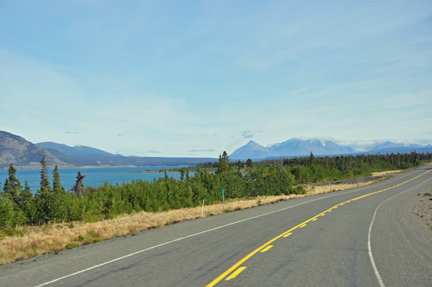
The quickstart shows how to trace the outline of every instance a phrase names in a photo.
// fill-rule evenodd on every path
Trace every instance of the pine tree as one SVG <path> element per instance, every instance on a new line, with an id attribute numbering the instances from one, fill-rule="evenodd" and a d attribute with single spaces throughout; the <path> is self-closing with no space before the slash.
<path id="1" fill-rule="evenodd" d="M 53 192 L 56 196 L 57 195 L 61 194 L 64 190 L 63 186 L 61 185 L 60 176 L 57 165 L 56 165 L 54 170 L 53 173 Z"/>
<path id="2" fill-rule="evenodd" d="M 14 168 L 12 163 L 11 163 L 8 171 L 9 175 L 9 176 L 6 180 L 4 187 L 4 191 L 6 196 L 10 196 L 11 200 L 12 200 L 17 204 L 19 205 L 20 198 L 22 190 L 22 187 L 18 178 L 16 178 L 16 169 Z"/>
<path id="3" fill-rule="evenodd" d="M 183 183 L 184 181 L 185 169 L 184 171 L 183 167 L 180 171 L 181 175 L 180 179 Z"/>
<path id="4" fill-rule="evenodd" d="M 246 166 L 249 168 L 253 168 L 253 163 L 251 159 L 248 159 L 246 163 Z"/>
<path id="5" fill-rule="evenodd" d="M 32 199 L 33 195 L 31 192 L 30 186 L 29 186 L 27 181 L 25 181 L 25 185 L 24 189 L 21 194 L 20 197 L 19 205 L 22 210 L 24 211 L 26 207 Z"/>
<path id="6" fill-rule="evenodd" d="M 228 170 L 227 169 L 229 163 L 229 159 L 228 155 L 226 151 L 224 151 L 222 155 L 219 156 L 219 161 L 218 166 L 217 173 L 223 173 Z"/>
<path id="7" fill-rule="evenodd" d="M 41 188 L 40 190 L 41 194 L 46 194 L 51 193 L 50 185 L 48 177 L 48 172 L 45 159 L 46 155 L 45 154 L 40 162 L 42 166 L 41 171 Z"/>
<path id="8" fill-rule="evenodd" d="M 38 214 L 39 218 L 45 220 L 46 222 L 50 219 L 52 214 L 53 196 L 48 177 L 48 172 L 45 159 L 46 155 L 45 155 L 40 162 L 42 166 L 41 169 L 41 178 L 40 189 L 37 190 L 36 199 Z"/>
<path id="9" fill-rule="evenodd" d="M 68 217 L 68 206 L 67 202 L 69 197 L 64 188 L 61 184 L 60 178 L 60 174 L 58 168 L 58 166 L 55 166 L 55 168 L 53 172 L 53 193 L 52 198 L 53 196 L 52 205 L 53 203 L 52 214 L 53 218 L 60 220 L 60 219 L 64 219 Z"/>
<path id="10" fill-rule="evenodd" d="M 312 165 L 316 164 L 316 158 L 313 154 L 311 151 L 309 159 L 310 165 Z"/>
<path id="11" fill-rule="evenodd" d="M 225 163 L 228 164 L 229 162 L 229 157 L 226 151 L 224 151 L 222 156 Z"/>

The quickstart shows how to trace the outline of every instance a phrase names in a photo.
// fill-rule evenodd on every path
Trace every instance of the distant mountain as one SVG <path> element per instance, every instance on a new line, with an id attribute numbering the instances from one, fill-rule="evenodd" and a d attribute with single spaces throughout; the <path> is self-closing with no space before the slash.
<path id="1" fill-rule="evenodd" d="M 325 154 L 337 154 L 342 153 L 344 154 L 349 153 L 353 153 L 357 152 L 356 150 L 348 146 L 341 146 L 337 144 L 330 140 L 315 138 L 316 139 L 311 139 L 305 140 L 323 149 Z"/>
<path id="2" fill-rule="evenodd" d="M 79 146 L 71 147 L 64 144 L 60 144 L 52 142 L 44 142 L 35 144 L 45 149 L 53 149 L 61 152 L 67 155 L 81 157 L 98 157 L 102 156 L 107 157 L 124 157 L 121 155 L 116 155 L 106 152 L 102 150 L 90 147 L 84 146 Z"/>
<path id="3" fill-rule="evenodd" d="M 271 146 L 270 149 L 273 156 L 296 156 L 309 155 L 311 152 L 315 155 L 323 155 L 342 154 L 346 154 L 351 153 L 356 151 L 349 147 L 344 147 L 340 146 L 333 142 L 329 140 L 315 138 L 306 140 L 293 138 L 287 141 Z"/>
<path id="4" fill-rule="evenodd" d="M 317 138 L 304 140 L 302 139 L 293 138 L 284 142 L 275 144 L 266 148 L 252 141 L 233 152 L 230 156 L 231 159 L 263 159 L 268 157 L 295 156 L 308 156 L 311 152 L 315 155 L 324 155 L 347 154 L 356 152 L 353 148 L 340 146 L 330 140 Z"/>
<path id="5" fill-rule="evenodd" d="M 48 165 L 61 165 L 65 163 L 63 162 L 53 155 L 48 151 L 32 143 L 19 136 L 6 132 L 0 130 L 0 168 L 4 168 L 9 166 L 13 162 L 15 167 L 24 166 L 29 166 L 40 167 L 40 161 L 46 154 L 46 161 Z"/>
<path id="6" fill-rule="evenodd" d="M 414 152 L 414 151 L 418 153 L 428 153 L 426 152 L 432 153 L 432 147 L 430 144 L 426 146 L 406 147 L 394 147 L 386 148 L 375 150 L 376 149 L 366 152 L 366 154 L 382 154 L 382 155 L 394 153 L 393 154 L 401 153 L 399 154 L 404 154 Z"/>
<path id="7" fill-rule="evenodd" d="M 50 142 L 44 142 L 36 145 L 19 136 L 0 131 L 0 169 L 7 169 L 12 162 L 18 169 L 37 169 L 41 168 L 40 161 L 45 154 L 47 163 L 50 168 L 57 164 L 60 168 L 73 167 L 108 167 L 135 166 L 139 167 L 154 166 L 176 166 L 185 165 L 192 166 L 200 163 L 217 161 L 217 158 L 182 158 L 160 157 L 142 157 L 115 155 L 92 147 L 80 146 L 71 147 L 66 145 Z"/>
<path id="8" fill-rule="evenodd" d="M 43 147 L 61 160 L 73 166 L 160 166 L 169 165 L 173 166 L 180 165 L 194 165 L 205 162 L 213 162 L 217 160 L 216 158 L 193 158 L 149 157 L 125 156 L 112 154 L 99 149 L 85 146 L 79 146 L 71 147 L 64 144 L 60 144 L 52 142 L 45 142 L 37 144 L 42 147 Z"/>
<path id="9" fill-rule="evenodd" d="M 385 142 L 386 143 L 376 145 L 372 150 L 377 150 L 391 148 L 408 147 L 408 148 L 425 147 L 420 145 L 415 144 L 397 143 L 391 142 L 389 141 Z"/>
<path id="10" fill-rule="evenodd" d="M 260 145 L 255 142 L 251 140 L 245 146 L 241 147 L 234 152 L 230 155 L 230 158 L 235 159 L 262 159 L 271 156 L 271 153 L 269 149 Z"/>
<path id="11" fill-rule="evenodd" d="M 388 141 L 384 143 L 377 145 L 371 150 L 365 153 L 370 154 L 389 154 L 393 153 L 395 154 L 399 153 L 403 154 L 406 153 L 410 153 L 414 151 L 421 153 L 432 152 L 432 146 L 431 144 L 425 145 L 413 144 L 401 143 L 397 143 Z"/>

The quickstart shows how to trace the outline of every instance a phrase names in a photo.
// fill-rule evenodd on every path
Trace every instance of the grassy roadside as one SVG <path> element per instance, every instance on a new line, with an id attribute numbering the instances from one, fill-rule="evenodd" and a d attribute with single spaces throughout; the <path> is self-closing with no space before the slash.
<path id="1" fill-rule="evenodd" d="M 62 223 L 39 226 L 31 226 L 17 227 L 17 235 L 4 237 L 0 239 L 0 265 L 6 264 L 17 261 L 50 253 L 58 254 L 60 251 L 76 247 L 131 234 L 132 236 L 141 231 L 165 226 L 183 221 L 201 218 L 202 212 L 202 207 L 194 207 L 155 213 L 141 212 L 123 215 L 113 219 L 96 222 L 84 222 Z M 304 186 L 306 190 L 306 194 L 300 195 L 263 196 L 254 198 L 230 200 L 225 203 L 225 212 L 235 211 L 291 199 L 301 197 L 349 189 L 369 185 L 378 181 L 369 181 L 369 182 L 357 184 L 342 184 L 327 186 Z M 204 217 L 224 213 L 222 203 L 205 206 L 204 213 Z"/>

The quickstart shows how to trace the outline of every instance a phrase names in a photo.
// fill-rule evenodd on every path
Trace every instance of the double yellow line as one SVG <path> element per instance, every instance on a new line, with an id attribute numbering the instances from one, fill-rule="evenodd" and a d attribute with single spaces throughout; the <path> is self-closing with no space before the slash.
<path id="1" fill-rule="evenodd" d="M 398 187 L 416 179 L 431 171 L 431 169 L 411 179 L 399 184 L 392 187 L 381 190 L 374 192 L 358 197 L 349 200 L 338 204 L 311 218 L 303 222 L 272 239 L 249 254 L 239 261 L 205 287 L 211 287 L 215 285 L 226 277 L 228 278 L 224 279 L 228 281 L 233 279 L 239 275 L 243 271 L 248 267 L 245 266 L 239 267 L 241 265 L 254 255 L 259 252 L 266 252 L 272 247 L 271 243 L 282 237 L 286 237 L 290 236 L 295 229 L 305 227 L 309 222 L 316 221 L 318 218 L 323 216 L 327 213 L 347 203 L 364 198 L 368 196 L 372 195 L 388 190 Z M 230 273 L 231 275 L 227 277 Z"/>

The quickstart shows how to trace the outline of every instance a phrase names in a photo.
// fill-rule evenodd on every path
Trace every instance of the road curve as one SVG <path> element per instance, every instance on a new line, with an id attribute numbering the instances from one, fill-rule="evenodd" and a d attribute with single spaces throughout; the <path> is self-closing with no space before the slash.
<path id="1" fill-rule="evenodd" d="M 0 286 L 288 286 L 432 286 L 432 232 L 411 213 L 419 199 L 416 194 L 431 191 L 432 183 L 432 167 L 424 167 L 369 186 L 326 194 L 301 198 L 241 211 L 181 223 L 139 233 L 135 236 L 128 236 L 60 252 L 59 255 L 48 255 L 25 260 L 0 267 Z"/>

